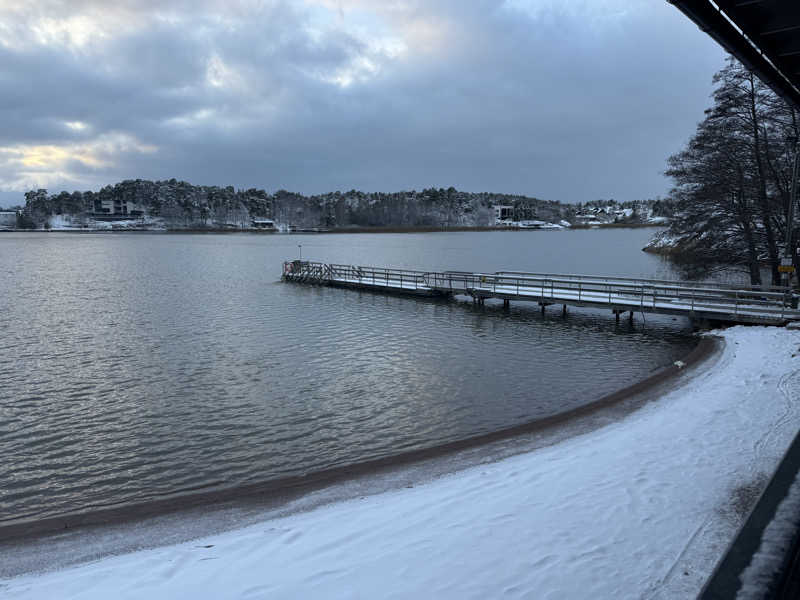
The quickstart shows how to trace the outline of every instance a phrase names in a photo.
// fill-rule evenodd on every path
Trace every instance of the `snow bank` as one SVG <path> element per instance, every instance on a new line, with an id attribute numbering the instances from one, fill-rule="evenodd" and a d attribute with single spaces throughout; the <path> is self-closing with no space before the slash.
<path id="1" fill-rule="evenodd" d="M 671 234 L 668 230 L 656 233 L 642 250 L 646 252 L 650 252 L 658 254 L 669 254 L 674 252 L 686 241 L 685 236 Z"/>
<path id="2" fill-rule="evenodd" d="M 84 219 L 78 218 L 73 215 L 51 215 L 47 220 L 49 229 L 55 231 L 72 231 L 76 230 L 87 231 L 134 230 L 166 230 L 164 220 L 159 217 L 145 216 L 133 218 L 122 218 L 111 221 L 99 221 L 92 218 Z"/>
<path id="3" fill-rule="evenodd" d="M 778 328 L 736 327 L 721 333 L 727 345 L 711 367 L 686 380 L 681 387 L 606 427 L 524 454 L 445 476 L 423 485 L 334 504 L 195 541 L 118 556 L 56 572 L 20 577 L 0 582 L 0 593 L 6 598 L 421 598 L 478 598 L 497 597 L 574 598 L 691 597 L 698 592 L 744 516 L 741 493 L 765 482 L 800 424 L 800 412 L 796 404 L 800 390 L 799 333 Z"/>
<path id="4" fill-rule="evenodd" d="M 50 229 L 55 230 L 66 230 L 81 229 L 82 225 L 78 222 L 73 222 L 71 215 L 51 215 L 47 220 Z"/>

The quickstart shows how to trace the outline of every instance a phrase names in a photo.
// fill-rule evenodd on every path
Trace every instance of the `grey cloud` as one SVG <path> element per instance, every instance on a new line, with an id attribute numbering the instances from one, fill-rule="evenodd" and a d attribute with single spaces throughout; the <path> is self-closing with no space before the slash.
<path id="1" fill-rule="evenodd" d="M 121 33 L 101 47 L 72 52 L 46 47 L 0 48 L 0 145 L 74 143 L 116 130 L 159 148 L 153 155 L 127 151 L 111 168 L 93 169 L 79 162 L 70 171 L 90 187 L 124 178 L 182 178 L 197 183 L 317 192 L 341 189 L 391 190 L 454 185 L 462 189 L 515 192 L 568 201 L 607 197 L 626 199 L 664 194 L 669 184 L 661 175 L 666 157 L 688 138 L 708 101 L 711 74 L 722 65 L 722 52 L 670 5 L 643 1 L 626 15 L 596 23 L 556 9 L 535 17 L 485 1 L 408 3 L 391 15 L 405 22 L 447 22 L 444 53 L 432 55 L 411 48 L 407 57 L 391 57 L 338 26 L 312 34 L 309 11 L 283 2 L 244 7 L 221 21 L 216 14 L 175 5 L 171 10 L 180 19 L 147 19 L 148 26 Z M 369 58 L 379 71 L 343 89 L 323 80 L 360 57 Z M 215 56 L 244 84 L 214 88 L 206 83 L 206 70 Z M 76 132 L 62 126 L 68 120 L 85 121 L 92 128 Z M 148 14 L 159 9 L 155 2 L 142 10 Z M 136 15 L 136 6 L 127 4 L 123 8 Z M 196 118 L 209 110 L 212 119 Z"/>

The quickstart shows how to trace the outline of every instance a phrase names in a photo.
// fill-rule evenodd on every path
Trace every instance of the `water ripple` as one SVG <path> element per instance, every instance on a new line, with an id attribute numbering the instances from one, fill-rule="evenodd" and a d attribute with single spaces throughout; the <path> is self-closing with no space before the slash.
<path id="1" fill-rule="evenodd" d="M 574 309 L 567 320 L 539 314 L 538 307 L 476 307 L 466 302 L 440 302 L 337 289 L 276 284 L 274 271 L 287 253 L 287 236 L 260 237 L 254 242 L 231 236 L 47 236 L 7 235 L 0 238 L 4 259 L 19 266 L 0 281 L 2 339 L 0 353 L 0 521 L 45 516 L 296 474 L 458 439 L 565 410 L 619 388 L 684 355 L 694 341 L 670 321 L 648 317 L 647 329 L 616 327 L 608 315 Z M 371 249 L 376 263 L 407 265 L 409 248 L 401 243 Z M 426 256 L 450 257 L 447 235 L 417 238 L 415 243 L 433 245 Z M 346 255 L 349 236 L 317 238 L 333 259 Z M 483 236 L 496 246 L 492 252 L 501 253 L 505 241 Z M 484 245 L 466 260 L 480 261 L 488 246 Z M 380 244 L 377 235 L 363 243 Z"/>

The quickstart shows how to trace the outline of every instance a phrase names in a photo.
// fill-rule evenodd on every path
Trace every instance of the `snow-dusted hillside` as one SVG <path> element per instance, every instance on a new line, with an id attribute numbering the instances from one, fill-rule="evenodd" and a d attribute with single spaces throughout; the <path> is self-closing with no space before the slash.
<path id="1" fill-rule="evenodd" d="M 262 189 L 236 190 L 232 187 L 198 186 L 172 179 L 165 181 L 127 180 L 98 191 L 49 194 L 46 189 L 27 192 L 23 216 L 27 227 L 69 229 L 74 228 L 103 229 L 108 221 L 131 221 L 139 224 L 134 227 L 181 229 L 187 228 L 248 229 L 255 227 L 257 221 L 271 220 L 279 230 L 292 228 L 368 228 L 391 227 L 414 228 L 500 227 L 509 222 L 520 228 L 531 223 L 543 223 L 538 228 L 556 229 L 572 222 L 577 212 L 589 210 L 603 211 L 593 217 L 602 222 L 646 223 L 665 201 L 644 201 L 599 207 L 567 204 L 519 195 L 495 193 L 469 193 L 450 188 L 368 193 L 355 190 L 308 196 L 281 190 L 269 194 Z"/>

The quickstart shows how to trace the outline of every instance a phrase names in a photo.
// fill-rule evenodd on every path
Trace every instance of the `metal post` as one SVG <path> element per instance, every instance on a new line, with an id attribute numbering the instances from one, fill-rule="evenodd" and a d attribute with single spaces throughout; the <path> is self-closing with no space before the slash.
<path id="1" fill-rule="evenodd" d="M 302 260 L 302 245 L 300 244 L 298 244 L 299 252 L 299 260 L 303 261 Z"/>

